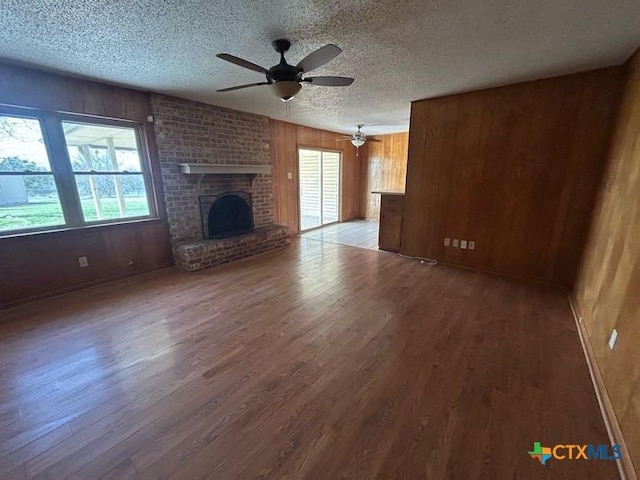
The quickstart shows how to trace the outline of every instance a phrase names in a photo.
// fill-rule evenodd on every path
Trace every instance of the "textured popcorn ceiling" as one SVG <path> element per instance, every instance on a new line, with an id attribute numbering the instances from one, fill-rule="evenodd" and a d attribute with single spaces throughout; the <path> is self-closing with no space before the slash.
<path id="1" fill-rule="evenodd" d="M 440 0 L 436 1 L 346 0 L 271 1 L 253 0 L 1 0 L 0 5 L 0 58 L 123 85 L 161 92 L 331 130 L 352 132 L 356 123 L 370 124 L 364 133 L 380 133 L 407 130 L 411 100 L 622 63 L 640 44 L 640 0 Z M 232 53 L 268 68 L 278 59 L 269 42 L 282 36 L 294 41 L 287 58 L 293 65 L 310 52 L 327 43 L 335 43 L 344 50 L 340 56 L 313 74 L 354 76 L 357 80 L 351 87 L 339 88 L 305 86 L 290 105 L 290 115 L 287 119 L 284 105 L 265 87 L 229 93 L 214 93 L 219 88 L 264 80 L 262 75 L 216 59 L 216 52 Z"/>

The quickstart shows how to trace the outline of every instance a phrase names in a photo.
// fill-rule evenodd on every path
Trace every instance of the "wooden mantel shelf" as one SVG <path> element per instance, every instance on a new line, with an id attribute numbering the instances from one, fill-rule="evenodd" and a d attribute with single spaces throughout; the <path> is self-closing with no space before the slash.
<path id="1" fill-rule="evenodd" d="M 179 165 L 181 173 L 188 174 L 204 175 L 208 174 L 271 174 L 271 166 L 267 165 L 251 164 L 253 165 L 239 164 L 219 164 L 197 163 L 180 163 Z"/>

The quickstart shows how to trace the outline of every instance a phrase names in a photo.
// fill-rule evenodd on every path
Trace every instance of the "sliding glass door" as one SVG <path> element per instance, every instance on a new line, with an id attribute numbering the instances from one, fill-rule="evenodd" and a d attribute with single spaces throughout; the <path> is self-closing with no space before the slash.
<path id="1" fill-rule="evenodd" d="M 336 152 L 307 149 L 299 149 L 299 194 L 300 216 L 300 227 L 302 231 L 314 228 L 331 223 L 338 222 L 340 218 L 340 153 Z"/>

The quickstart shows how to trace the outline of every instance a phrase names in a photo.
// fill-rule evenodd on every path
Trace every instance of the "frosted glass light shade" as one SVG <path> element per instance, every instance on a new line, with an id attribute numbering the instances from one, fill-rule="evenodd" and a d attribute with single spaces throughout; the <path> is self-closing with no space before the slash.
<path id="1" fill-rule="evenodd" d="M 272 91 L 283 101 L 288 101 L 292 99 L 301 89 L 301 84 L 295 81 L 279 81 L 281 82 L 276 82 L 271 85 Z"/>

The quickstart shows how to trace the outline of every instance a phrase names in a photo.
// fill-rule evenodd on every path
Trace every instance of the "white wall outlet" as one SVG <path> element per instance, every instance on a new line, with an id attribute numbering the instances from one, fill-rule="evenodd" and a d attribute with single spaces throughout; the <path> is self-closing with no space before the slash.
<path id="1" fill-rule="evenodd" d="M 451 243 L 450 240 L 450 238 L 446 237 L 444 239 L 444 245 L 445 247 L 449 247 Z"/>
<path id="2" fill-rule="evenodd" d="M 292 180 L 293 178 L 292 172 L 287 172 L 287 179 Z"/>
<path id="3" fill-rule="evenodd" d="M 610 337 L 609 338 L 608 345 L 611 350 L 613 350 L 614 347 L 617 339 L 618 333 L 616 329 L 614 328 L 611 333 Z"/>
<path id="4" fill-rule="evenodd" d="M 459 239 L 453 239 L 453 247 L 455 248 L 459 248 Z"/>
<path id="5" fill-rule="evenodd" d="M 468 244 L 468 249 L 471 250 L 475 250 L 475 241 L 469 241 Z"/>
<path id="6" fill-rule="evenodd" d="M 463 249 L 467 249 L 467 241 L 465 240 L 461 240 L 460 243 L 460 248 Z"/>
<path id="7" fill-rule="evenodd" d="M 84 268 L 88 267 L 88 260 L 86 256 L 82 256 L 84 257 L 78 257 L 78 261 L 79 267 Z"/>

